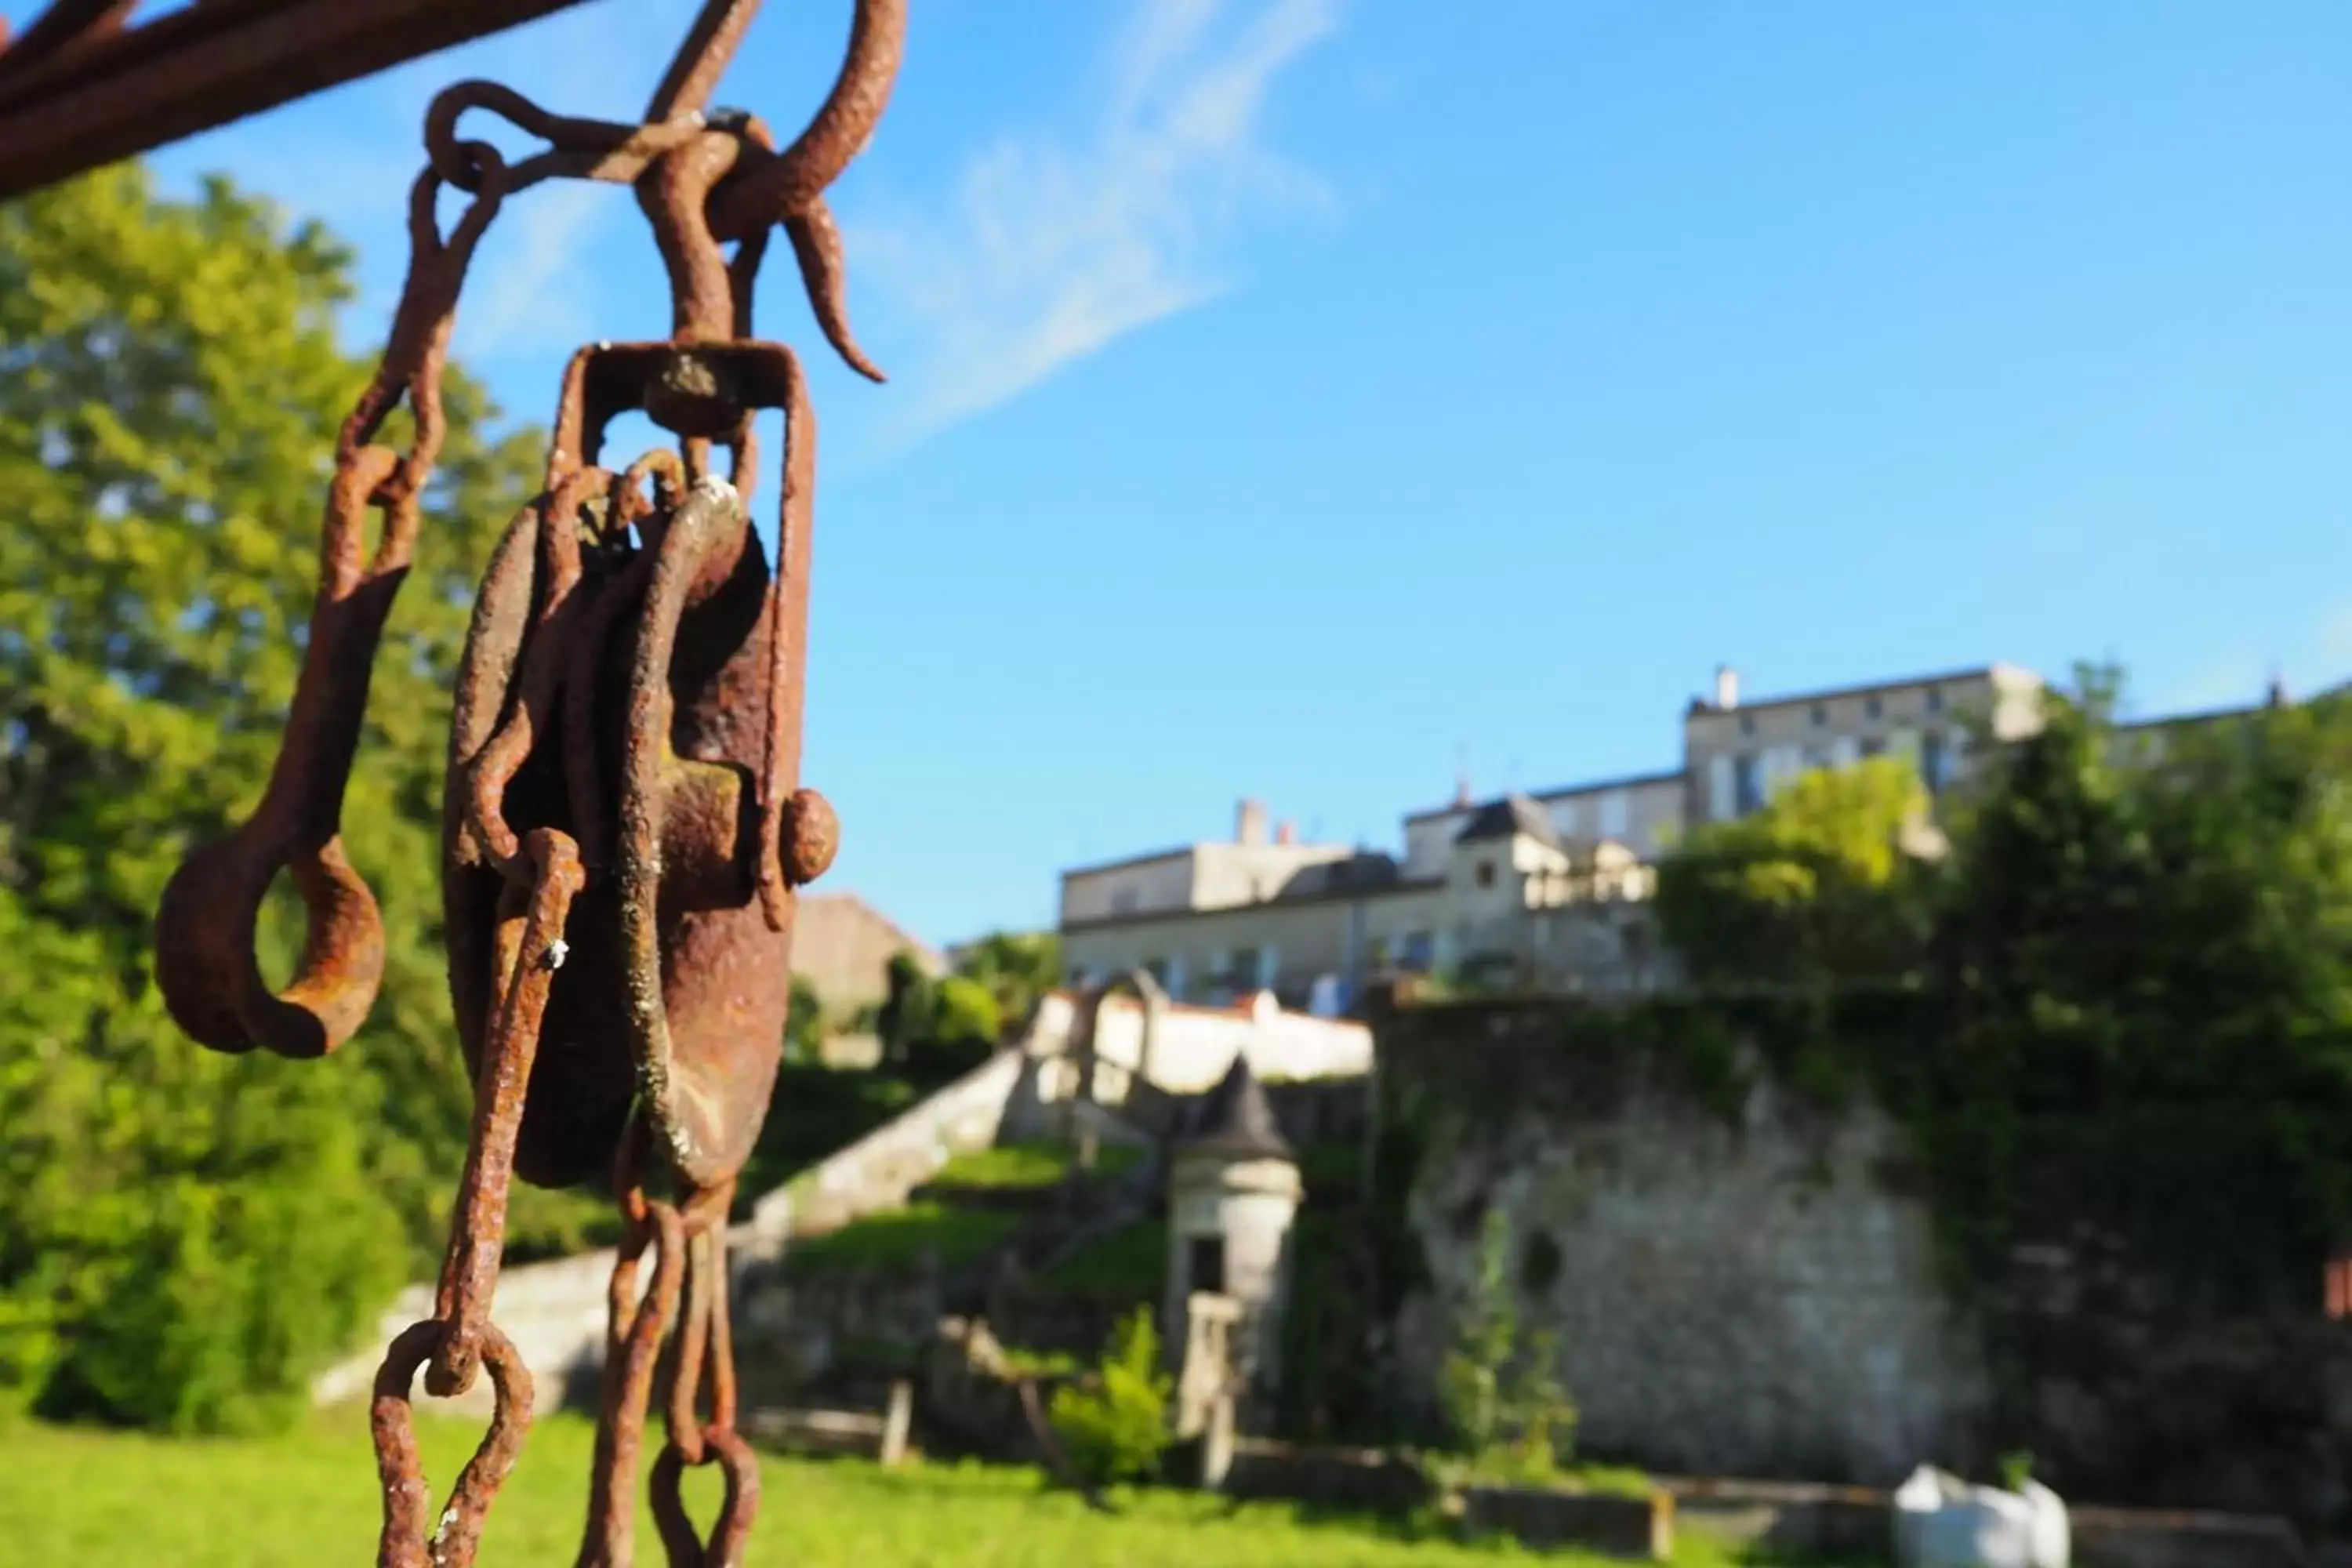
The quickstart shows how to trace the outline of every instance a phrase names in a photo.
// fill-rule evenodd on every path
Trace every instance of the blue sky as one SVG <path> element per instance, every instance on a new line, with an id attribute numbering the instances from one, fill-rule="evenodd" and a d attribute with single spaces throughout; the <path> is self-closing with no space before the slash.
<path id="1" fill-rule="evenodd" d="M 1482 792 L 1673 765 L 1681 705 L 1727 659 L 1755 694 L 2003 658 L 2060 674 L 2079 656 L 2122 658 L 2147 710 L 2252 698 L 2274 660 L 2300 689 L 2352 671 L 2352 9 L 2337 4 L 1988 0 L 1966 6 L 1551 0 L 1446 6 L 1360 0 L 915 0 L 906 68 L 876 143 L 834 189 L 850 242 L 852 319 L 893 383 L 872 388 L 831 361 L 784 267 L 771 266 L 760 327 L 809 354 L 822 429 L 806 774 L 842 811 L 845 845 L 834 876 L 936 942 L 1051 920 L 1057 868 L 1227 831 L 1235 796 L 1256 794 L 1311 836 L 1393 847 L 1398 814 L 1444 799 L 1459 765 Z M 606 0 L 183 145 L 157 161 L 174 182 L 222 167 L 362 246 L 367 291 L 347 325 L 355 344 L 379 336 L 404 258 L 397 224 L 425 100 L 446 79 L 494 75 L 561 110 L 619 119 L 637 112 L 690 3 Z M 658 266 L 625 192 L 544 187 L 514 205 L 481 252 L 458 346 L 515 414 L 544 420 L 562 359 L 582 339 L 657 335 L 667 321 Z M 789 132 L 817 102 L 845 37 L 847 0 L 776 0 L 720 91 Z"/>

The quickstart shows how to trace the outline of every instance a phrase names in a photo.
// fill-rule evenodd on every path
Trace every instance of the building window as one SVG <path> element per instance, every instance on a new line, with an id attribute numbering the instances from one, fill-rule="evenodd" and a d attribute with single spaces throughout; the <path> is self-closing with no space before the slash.
<path id="1" fill-rule="evenodd" d="M 1187 1250 L 1187 1284 L 1190 1291 L 1223 1294 L 1225 1289 L 1225 1264 L 1223 1237 L 1195 1237 L 1189 1239 Z"/>
<path id="2" fill-rule="evenodd" d="M 1114 914 L 1132 913 L 1136 910 L 1139 901 L 1138 890 L 1130 885 L 1113 889 L 1109 904 Z"/>
<path id="3" fill-rule="evenodd" d="M 1733 790 L 1735 813 L 1742 815 L 1759 809 L 1764 801 L 1758 759 L 1753 753 L 1744 753 L 1733 758 Z"/>
<path id="4" fill-rule="evenodd" d="M 1598 831 L 1601 837 L 1622 841 L 1628 836 L 1628 800 L 1622 791 L 1612 791 L 1603 796 L 1600 804 Z"/>
<path id="5" fill-rule="evenodd" d="M 1859 747 L 1860 755 L 1864 758 L 1874 758 L 1883 755 L 1887 748 L 1884 738 L 1873 736 L 1863 738 Z"/>
<path id="6" fill-rule="evenodd" d="M 1830 752 L 1827 747 L 1818 744 L 1809 744 L 1803 748 L 1801 755 L 1802 766 L 1806 771 L 1821 770 L 1830 765 Z"/>
<path id="7" fill-rule="evenodd" d="M 1920 757 L 1920 770 L 1923 780 L 1931 794 L 1941 792 L 1948 782 L 1947 772 L 1948 757 L 1944 736 L 1939 731 L 1929 730 L 1921 738 Z"/>
<path id="8" fill-rule="evenodd" d="M 1145 960 L 1141 967 L 1156 984 L 1160 985 L 1163 991 L 1167 988 L 1169 975 L 1167 960 L 1153 958 Z"/>
<path id="9" fill-rule="evenodd" d="M 1495 864 L 1488 860 L 1481 860 L 1477 865 L 1475 870 L 1476 885 L 1482 889 L 1490 889 L 1496 884 L 1496 871 Z"/>
<path id="10" fill-rule="evenodd" d="M 1433 942 L 1431 933 L 1424 931 L 1413 931 L 1403 938 L 1402 968 L 1413 973 L 1426 973 L 1433 967 Z"/>
<path id="11" fill-rule="evenodd" d="M 1865 714 L 1868 719 L 1876 720 L 1883 715 L 1883 700 L 1879 695 L 1872 694 L 1865 699 Z"/>
<path id="12" fill-rule="evenodd" d="M 1939 688 L 1929 688 L 1926 693 L 1926 707 L 1929 712 L 1939 712 L 1943 707 L 1943 693 Z"/>
<path id="13" fill-rule="evenodd" d="M 1260 956 L 1257 948 L 1238 948 L 1230 955 L 1227 971 L 1227 984 L 1237 994 L 1248 994 L 1257 989 L 1260 984 L 1259 965 Z"/>
<path id="14" fill-rule="evenodd" d="M 1752 715 L 1743 713 L 1740 717 L 1739 723 L 1739 731 L 1744 736 L 1752 736 L 1754 732 L 1754 721 Z"/>
<path id="15" fill-rule="evenodd" d="M 1811 709 L 1811 722 L 1817 727 L 1826 726 L 1827 721 L 1827 710 L 1825 705 L 1818 702 L 1813 704 Z"/>

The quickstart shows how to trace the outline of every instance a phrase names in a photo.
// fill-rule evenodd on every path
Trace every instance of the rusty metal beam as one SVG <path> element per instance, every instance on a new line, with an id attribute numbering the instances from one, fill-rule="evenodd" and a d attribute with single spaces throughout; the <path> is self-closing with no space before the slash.
<path id="1" fill-rule="evenodd" d="M 0 201 L 10 198 L 575 5 L 581 0 L 202 0 L 137 27 L 113 31 L 101 20 L 116 8 L 82 0 L 60 0 L 24 32 L 17 47 L 40 40 L 36 55 L 10 68 L 16 48 L 0 49 Z"/>

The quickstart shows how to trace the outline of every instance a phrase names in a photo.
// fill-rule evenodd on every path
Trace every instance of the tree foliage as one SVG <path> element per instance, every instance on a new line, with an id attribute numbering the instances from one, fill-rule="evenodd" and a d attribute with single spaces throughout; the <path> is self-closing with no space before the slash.
<path id="1" fill-rule="evenodd" d="M 2352 707 L 2335 698 L 2149 735 L 2120 731 L 2112 720 L 2122 687 L 2113 670 L 2086 670 L 2074 692 L 2054 698 L 2043 731 L 2001 755 L 1981 797 L 1956 827 L 1956 856 L 1940 922 L 1937 959 L 1951 1038 L 1939 1077 L 1921 1095 L 1976 1108 L 1963 1142 L 1979 1168 L 1969 1177 L 2015 1204 L 2061 1202 L 2100 1230 L 2196 1267 L 2175 1272 L 2239 1300 L 2305 1297 L 2334 1228 L 2352 1221 Z"/>
<path id="2" fill-rule="evenodd" d="M 833 1022 L 813 980 L 797 973 L 792 976 L 785 1037 L 784 1059 L 788 1065 L 801 1067 L 814 1065 L 822 1060 L 823 1047 Z"/>
<path id="3" fill-rule="evenodd" d="M 450 433 L 428 495 L 417 561 L 387 630 L 344 816 L 347 846 L 387 911 L 387 972 L 370 1026 L 336 1059 L 318 1065 L 215 1056 L 188 1043 L 165 1018 L 149 974 L 152 910 L 184 851 L 236 822 L 259 796 L 293 685 L 317 573 L 317 533 L 336 428 L 371 367 L 337 345 L 335 311 L 352 298 L 349 253 L 314 225 L 290 230 L 271 208 L 215 179 L 190 200 L 163 199 L 137 167 L 118 167 L 0 207 L 0 1399 L 173 1427 L 235 1426 L 285 1408 L 320 1358 L 336 1352 L 437 1236 L 470 1100 L 448 1009 L 437 929 L 438 802 L 449 685 L 465 634 L 472 582 L 496 531 L 528 489 L 536 439 L 484 436 L 496 412 L 462 372 L 447 379 Z M 286 975 L 300 937 L 294 909 L 273 902 L 261 940 L 264 975 Z"/>
<path id="4" fill-rule="evenodd" d="M 1174 1384 L 1161 1365 L 1160 1344 L 1150 1306 L 1139 1307 L 1117 1327 L 1097 1368 L 1081 1380 L 1056 1388 L 1049 1405 L 1049 1419 L 1080 1479 L 1096 1486 L 1156 1476 L 1170 1441 L 1166 1413 Z"/>
<path id="5" fill-rule="evenodd" d="M 1702 984 L 1785 984 L 1887 974 L 1916 962 L 1925 934 L 1929 892 L 1927 870 L 1907 845 L 1926 817 L 1928 797 L 1915 771 L 1897 758 L 1872 758 L 1847 768 L 1814 770 L 1796 776 L 1760 809 L 1741 818 L 1702 826 L 1660 868 L 1656 902 L 1662 931 Z"/>
<path id="6" fill-rule="evenodd" d="M 985 989 L 993 997 L 995 1013 L 1003 1028 L 1017 1028 L 1026 1024 L 1043 997 L 1059 984 L 1062 973 L 1059 938 L 1053 932 L 1021 933 L 994 931 L 975 942 L 959 958 L 957 973 Z"/>

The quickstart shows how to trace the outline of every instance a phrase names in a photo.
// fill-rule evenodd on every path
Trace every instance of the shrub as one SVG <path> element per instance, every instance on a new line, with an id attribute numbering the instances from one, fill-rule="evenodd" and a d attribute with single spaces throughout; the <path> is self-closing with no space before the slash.
<path id="1" fill-rule="evenodd" d="M 1485 1218 L 1476 1276 L 1457 1326 L 1455 1343 L 1441 1369 L 1441 1399 L 1456 1453 L 1476 1472 L 1520 1481 L 1548 1478 L 1572 1453 L 1577 1411 L 1556 1373 L 1556 1345 L 1548 1334 L 1522 1335 L 1512 1305 L 1514 1295 L 1509 1270 L 1510 1240 L 1507 1219 L 1500 1209 L 1489 1207 Z"/>
<path id="2" fill-rule="evenodd" d="M 1150 1308 L 1139 1307 L 1115 1331 L 1100 1365 L 1079 1383 L 1055 1390 L 1048 1416 L 1079 1479 L 1094 1486 L 1157 1475 L 1168 1440 L 1166 1411 L 1173 1382 L 1160 1366 L 1160 1346 Z"/>

